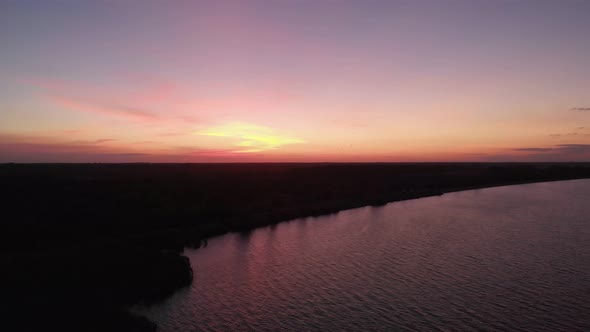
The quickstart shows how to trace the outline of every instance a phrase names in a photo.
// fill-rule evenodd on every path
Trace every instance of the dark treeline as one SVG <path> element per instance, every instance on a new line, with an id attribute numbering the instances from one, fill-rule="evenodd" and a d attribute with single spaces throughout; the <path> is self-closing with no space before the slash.
<path id="1" fill-rule="evenodd" d="M 344 209 L 441 194 L 451 191 L 499 185 L 590 177 L 590 163 L 409 163 L 405 164 L 29 164 L 0 164 L 0 201 L 2 205 L 0 228 L 0 254 L 3 312 L 8 318 L 4 323 L 10 331 L 49 330 L 80 331 L 152 331 L 156 325 L 143 318 L 129 314 L 124 308 L 136 303 L 157 301 L 190 284 L 193 272 L 186 257 L 179 255 L 184 247 L 197 247 L 208 237 L 229 232 L 242 232 L 288 219 L 329 213 Z"/>

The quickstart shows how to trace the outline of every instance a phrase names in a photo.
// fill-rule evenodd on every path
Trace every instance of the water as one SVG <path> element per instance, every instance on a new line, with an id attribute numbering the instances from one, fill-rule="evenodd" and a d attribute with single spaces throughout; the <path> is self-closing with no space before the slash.
<path id="1" fill-rule="evenodd" d="M 484 331 L 590 331 L 590 179 L 492 188 L 447 194 L 442 196 L 392 203 L 382 207 L 369 207 L 345 211 L 334 215 L 296 220 L 256 230 L 249 234 L 231 234 L 212 239 L 206 248 L 187 251 L 196 275 L 192 286 L 177 293 L 163 304 L 140 310 L 160 324 L 160 331 Z"/>

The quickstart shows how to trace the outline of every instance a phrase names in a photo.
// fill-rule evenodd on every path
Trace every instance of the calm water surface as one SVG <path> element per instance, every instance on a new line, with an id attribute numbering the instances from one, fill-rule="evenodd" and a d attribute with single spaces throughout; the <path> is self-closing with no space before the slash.
<path id="1" fill-rule="evenodd" d="M 177 293 L 163 304 L 140 310 L 160 324 L 160 331 L 484 331 L 590 331 L 590 179 L 492 188 L 447 194 L 442 196 L 392 203 L 382 207 L 369 207 L 351 210 L 328 216 L 296 220 L 256 230 L 249 234 L 231 234 L 212 239 L 206 248 L 186 251 L 196 274 L 192 286 Z"/>

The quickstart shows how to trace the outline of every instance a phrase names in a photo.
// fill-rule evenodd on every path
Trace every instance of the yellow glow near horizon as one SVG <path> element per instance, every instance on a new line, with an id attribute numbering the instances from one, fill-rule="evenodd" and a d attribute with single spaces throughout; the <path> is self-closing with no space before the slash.
<path id="1" fill-rule="evenodd" d="M 305 140 L 288 136 L 284 136 L 276 134 L 274 129 L 247 123 L 237 122 L 229 123 L 213 127 L 195 134 L 218 137 L 231 137 L 241 140 L 235 145 L 242 148 L 233 152 L 242 153 L 250 153 L 259 152 L 277 149 L 282 146 L 292 144 L 305 143 Z"/>

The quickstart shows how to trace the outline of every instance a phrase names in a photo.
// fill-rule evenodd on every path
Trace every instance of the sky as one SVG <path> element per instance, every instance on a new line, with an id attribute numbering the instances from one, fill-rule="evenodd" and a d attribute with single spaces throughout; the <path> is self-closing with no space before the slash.
<path id="1" fill-rule="evenodd" d="M 0 162 L 374 162 L 443 161 L 590 161 L 590 0 L 435 0 L 431 1 L 315 0 L 224 1 L 142 0 L 0 0 Z"/>

